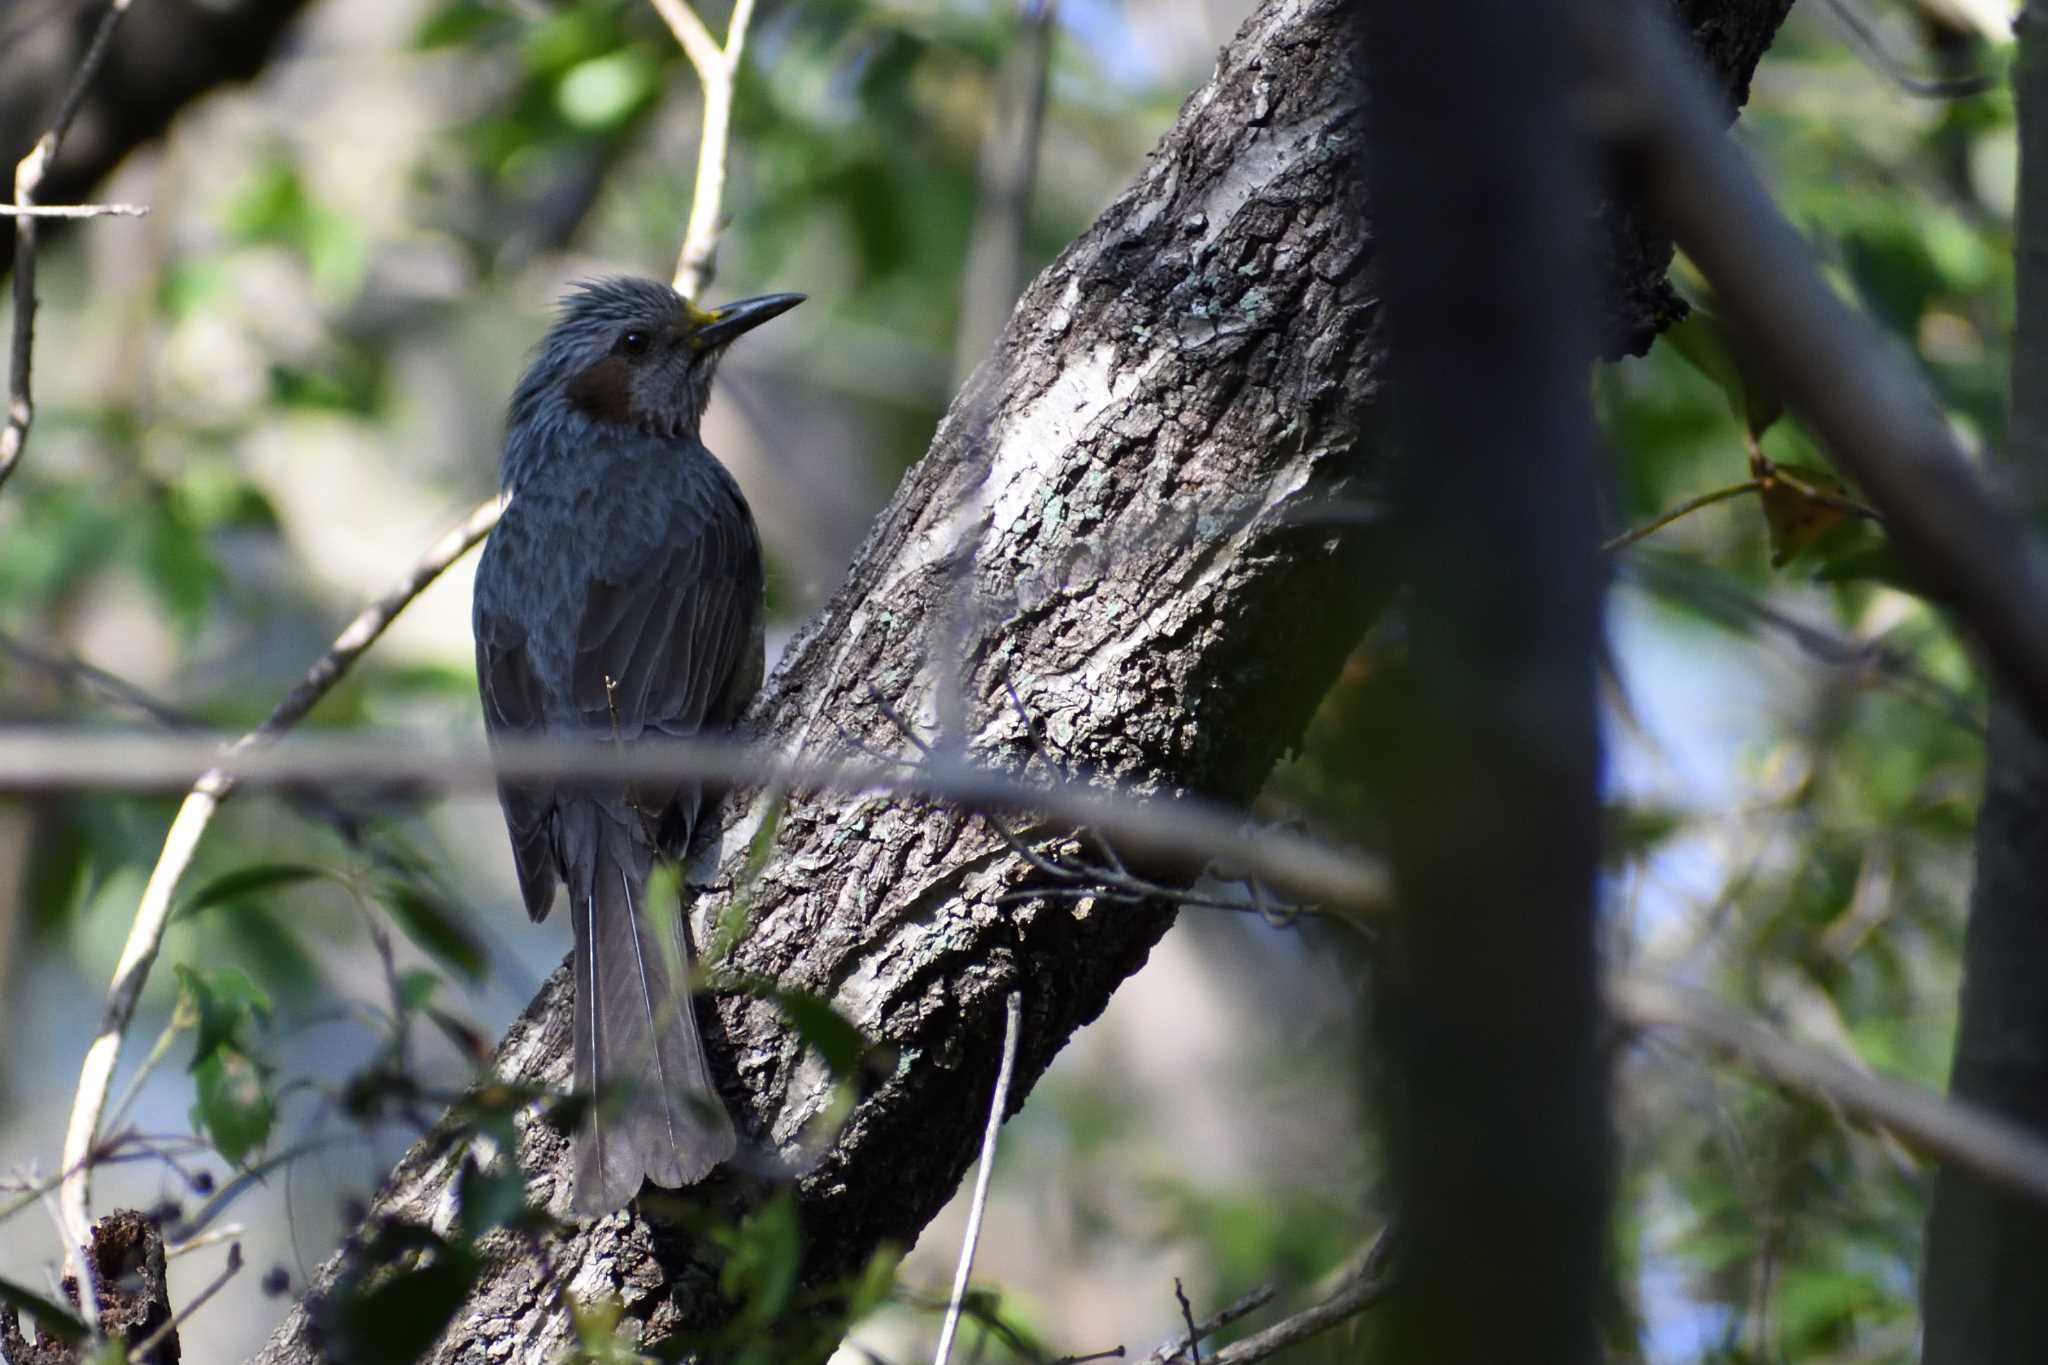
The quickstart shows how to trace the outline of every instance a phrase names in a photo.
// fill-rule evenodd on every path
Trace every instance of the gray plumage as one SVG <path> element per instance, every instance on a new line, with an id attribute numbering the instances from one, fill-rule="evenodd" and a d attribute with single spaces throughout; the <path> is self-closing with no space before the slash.
<path id="1" fill-rule="evenodd" d="M 801 300 L 779 294 L 704 313 L 658 282 L 621 278 L 587 283 L 571 294 L 514 394 L 500 473 L 509 502 L 478 564 L 473 611 L 480 692 L 490 735 L 583 737 L 597 743 L 644 744 L 730 726 L 759 684 L 762 668 L 762 559 L 755 523 L 736 483 L 697 437 L 717 358 L 732 338 Z M 558 883 L 567 885 L 575 934 L 574 1086 L 625 1098 L 617 1107 L 601 1104 L 575 1135 L 573 1208 L 596 1215 L 624 1205 L 646 1179 L 670 1187 L 696 1182 L 735 1151 L 735 1133 L 711 1079 L 689 991 L 687 926 L 644 913 L 647 878 L 656 861 L 686 854 L 705 795 L 695 784 L 501 783 L 500 793 L 526 910 L 537 921 L 550 912 Z"/>

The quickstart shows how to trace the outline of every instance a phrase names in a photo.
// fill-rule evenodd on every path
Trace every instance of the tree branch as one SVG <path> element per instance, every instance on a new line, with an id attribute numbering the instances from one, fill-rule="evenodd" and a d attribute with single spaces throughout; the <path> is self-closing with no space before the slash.
<path id="1" fill-rule="evenodd" d="M 132 0 L 108 0 L 104 15 L 48 128 L 16 166 L 13 183 L 15 232 L 12 338 L 10 352 L 10 387 L 6 426 L 0 430 L 0 488 L 4 486 L 21 459 L 34 416 L 31 379 L 36 297 L 37 217 L 32 211 L 38 191 L 82 103 L 89 85 L 103 63 L 114 33 Z"/>
<path id="2" fill-rule="evenodd" d="M 1014 812 L 1035 817 L 1034 841 L 1048 837 L 1047 824 L 1108 839 L 1123 859 L 1164 865 L 1191 879 L 1212 861 L 1357 923 L 1387 902 L 1386 874 L 1377 862 L 1280 830 L 1252 829 L 1242 812 L 1190 794 L 1167 796 L 1052 775 L 1026 776 L 933 753 L 921 762 L 891 759 L 870 745 L 860 759 L 833 752 L 788 754 L 771 745 L 703 736 L 626 749 L 559 739 L 508 740 L 457 747 L 419 736 L 365 734 L 260 744 L 243 739 L 223 748 L 204 735 L 110 734 L 92 729 L 39 728 L 0 732 L 0 793 L 107 792 L 156 793 L 185 791 L 197 771 L 197 787 L 212 791 L 256 786 L 300 790 L 356 785 L 477 793 L 493 792 L 501 780 L 699 781 L 708 786 L 789 789 L 832 797 L 924 797 L 956 803 L 966 812 Z M 1026 862 L 1031 852 L 1013 832 L 1005 842 Z M 1105 897 L 1127 890 L 1120 882 L 1101 888 Z M 1168 895 L 1163 883 L 1129 883 Z M 1040 858 L 1027 869 L 1044 873 L 1051 865 Z"/>
<path id="3" fill-rule="evenodd" d="M 149 210 L 146 205 L 118 203 L 63 205 L 40 205 L 28 203 L 0 204 L 0 217 L 23 218 L 86 219 L 111 216 L 128 217 L 146 216 Z"/>
<path id="4" fill-rule="evenodd" d="M 2026 681 L 2009 675 L 1994 679 L 1983 793 L 1974 833 L 1972 886 L 1963 944 L 1960 1007 L 1949 1086 L 1951 1099 L 1985 1107 L 2036 1136 L 2048 1135 L 2048 818 L 2048 725 Z M 2048 1357 L 2048 1300 L 2036 1292 L 2048 1247 L 2048 1203 L 2025 1203 L 1971 1169 L 1949 1165 L 1938 1174 L 1927 1226 L 1927 1250 L 1921 1286 L 1925 1365 L 2019 1365 Z M 2009 383 L 2009 475 L 2031 495 L 2032 528 L 2042 527 L 2040 493 L 2048 484 L 2048 391 L 2040 381 L 2048 359 L 2048 44 L 2048 4 L 2029 0 L 2018 18 L 2019 45 L 2012 76 L 2020 145 L 2015 233 L 2015 323 Z"/>
<path id="5" fill-rule="evenodd" d="M 1987 1109 L 1944 1099 L 1938 1093 L 1872 1073 L 1859 1060 L 1795 1043 L 1756 1021 L 1744 1017 L 1707 995 L 1633 974 L 1611 976 L 1605 986 L 1610 1007 L 1621 1022 L 1638 1029 L 1674 1029 L 1717 1050 L 1733 1053 L 1780 1085 L 1883 1128 L 1952 1169 L 1967 1171 L 2048 1208 L 2048 1141 Z"/>
<path id="6" fill-rule="evenodd" d="M 703 102 L 698 164 L 691 212 L 671 285 L 686 298 L 698 300 L 714 276 L 729 144 L 730 118 L 737 76 L 755 0 L 735 0 L 725 43 L 721 48 L 688 0 L 652 0 L 685 52 L 699 79 Z"/>
<path id="7" fill-rule="evenodd" d="M 1460 1365 L 1573 1365 L 1599 1356 L 1597 1320 L 1606 1242 L 1611 1140 L 1596 945 L 1601 817 L 1597 676 L 1604 580 L 1598 554 L 1596 438 L 1588 394 L 1597 277 L 1585 224 L 1593 209 L 1596 163 L 1576 112 L 1575 0 L 1439 0 L 1422 6 L 1389 0 L 1359 9 L 1370 103 L 1365 178 L 1383 258 L 1396 443 L 1405 452 L 1396 489 L 1409 656 L 1392 680 L 1383 723 L 1354 730 L 1348 772 L 1385 771 L 1396 916 L 1373 977 L 1372 1043 L 1384 1053 L 1378 1112 L 1387 1131 L 1390 1185 L 1403 1240 L 1403 1291 L 1388 1305 L 1385 1355 Z"/>
<path id="8" fill-rule="evenodd" d="M 1334 1328 L 1366 1311 L 1385 1297 L 1391 1281 L 1385 1257 L 1373 1253 L 1325 1300 L 1222 1349 L 1213 1356 L 1211 1365 L 1253 1365 Z"/>

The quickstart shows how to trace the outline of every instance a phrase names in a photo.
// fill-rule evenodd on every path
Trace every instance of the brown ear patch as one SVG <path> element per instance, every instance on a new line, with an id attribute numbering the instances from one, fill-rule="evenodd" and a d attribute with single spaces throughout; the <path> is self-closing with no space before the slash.
<path id="1" fill-rule="evenodd" d="M 620 356 L 607 356 L 569 381 L 565 390 L 568 401 L 575 407 L 596 420 L 623 425 L 632 425 L 633 408 L 630 384 L 632 375 L 631 366 Z"/>

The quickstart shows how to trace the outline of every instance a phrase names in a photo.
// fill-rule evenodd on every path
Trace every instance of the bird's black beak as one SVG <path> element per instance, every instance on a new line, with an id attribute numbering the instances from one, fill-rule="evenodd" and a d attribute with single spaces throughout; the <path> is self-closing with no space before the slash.
<path id="1" fill-rule="evenodd" d="M 699 330 L 691 340 L 698 349 L 709 350 L 724 346 L 746 332 L 802 303 L 807 296 L 799 293 L 778 293 L 741 300 L 707 312 L 710 322 Z"/>

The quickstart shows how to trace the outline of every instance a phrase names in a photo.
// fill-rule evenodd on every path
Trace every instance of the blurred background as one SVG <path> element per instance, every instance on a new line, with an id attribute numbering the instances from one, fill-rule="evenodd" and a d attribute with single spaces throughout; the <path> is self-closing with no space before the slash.
<path id="1" fill-rule="evenodd" d="M 33 441 L 0 502 L 0 721 L 247 728 L 263 716 L 352 613 L 493 486 L 504 399 L 566 282 L 591 272 L 669 273 L 690 199 L 699 111 L 695 82 L 667 30 L 642 0 L 138 0 L 131 35 L 175 10 L 275 46 L 218 55 L 254 75 L 152 115 L 152 69 L 193 63 L 193 48 L 137 41 L 109 66 L 66 154 L 113 167 L 92 197 L 150 204 L 151 214 L 44 233 Z M 1252 0 L 761 0 L 739 88 L 716 299 L 798 288 L 811 302 L 728 359 L 705 437 L 740 477 L 768 540 L 772 651 L 827 595 L 997 322 L 970 295 L 1008 297 L 1127 184 Z M 1790 1032 L 1931 1085 L 1945 1081 L 1984 708 L 1962 650 L 1852 519 L 1818 537 L 1774 527 L 1758 497 L 1730 497 L 1617 553 L 1613 625 L 1611 955 L 1718 991 Z M 200 853 L 115 1090 L 186 1000 L 238 1001 L 250 1087 L 188 1064 L 183 1036 L 139 1088 L 127 1121 L 163 1141 L 158 1158 L 101 1170 L 95 1205 L 217 1210 L 253 1262 L 183 1332 L 190 1359 L 231 1360 L 253 1349 L 399 1153 L 440 1105 L 363 1095 L 363 1069 L 402 1054 L 429 1092 L 453 1090 L 567 949 L 568 927 L 519 914 L 497 806 L 485 800 L 403 802 L 355 794 L 333 802 L 252 797 L 229 805 Z M 1006 1133 L 978 1269 L 1007 1323 L 1060 1353 L 1153 1346 L 1177 1329 L 1176 1276 L 1202 1315 L 1266 1282 L 1297 1298 L 1368 1238 L 1376 1168 L 1356 1039 L 1365 993 L 1331 929 L 1190 911 L 1096 1024 L 1077 1036 Z M 1612 1336 L 1618 1355 L 1653 1360 L 1910 1360 L 1920 1234 L 1932 1174 L 1901 1149 L 1669 1040 L 1621 1053 L 1625 1165 Z M 2003 436 L 2015 151 L 2002 6 L 1958 0 L 1841 0 L 1800 6 L 1762 66 L 1737 132 L 1846 289 L 1918 355 L 1973 449 Z M 0 1174 L 48 1174 L 116 953 L 173 809 L 166 800 L 88 798 L 0 804 Z M 1617 533 L 1750 475 L 1753 412 L 1705 325 L 1595 376 Z M 466 560 L 417 601 L 309 723 L 476 732 Z M 1013 267 L 974 253 L 983 152 L 1037 15 L 1051 13 L 1039 173 Z M 10 164 L 44 125 L 99 7 L 84 0 L 15 0 L 0 10 L 0 148 Z M 1377 639 L 1366 641 L 1267 798 L 1275 811 L 1350 825 L 1390 794 L 1321 761 L 1373 708 Z M 961 1230 L 957 1200 L 904 1262 L 902 1299 L 857 1328 L 845 1360 L 924 1354 Z M 0 1276 L 43 1288 L 59 1237 L 34 1203 L 0 1232 Z M 1756 449 L 1795 469 L 1826 466 L 1794 423 L 1776 421 Z M 174 1303 L 219 1272 L 218 1243 L 172 1260 Z M 1024 1358 L 1012 1342 L 969 1334 L 986 1359 Z M 1335 1341 L 1296 1358 L 1351 1358 Z M 152 116 L 165 136 L 127 149 Z"/>

